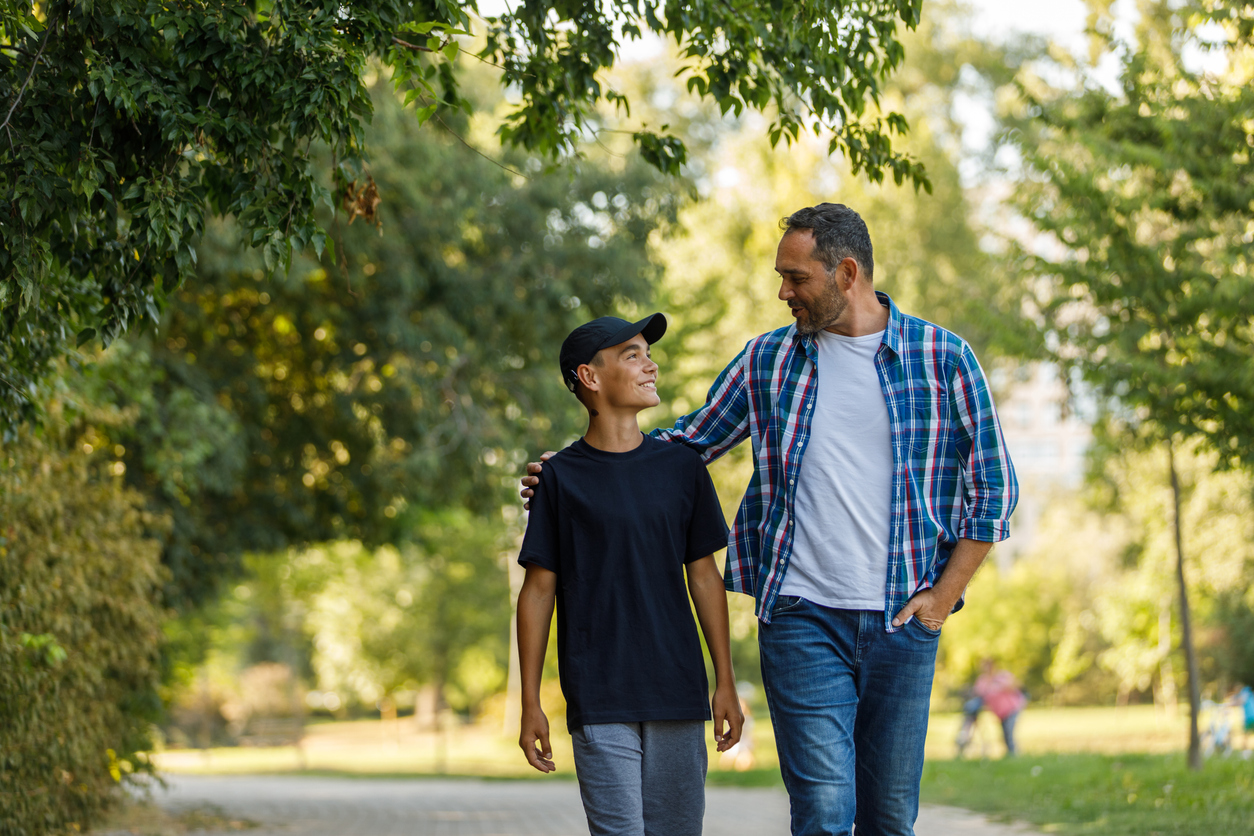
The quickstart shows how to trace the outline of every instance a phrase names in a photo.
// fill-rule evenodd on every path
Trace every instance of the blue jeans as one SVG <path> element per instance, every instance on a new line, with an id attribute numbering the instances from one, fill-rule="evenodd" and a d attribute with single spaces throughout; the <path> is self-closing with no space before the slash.
<path id="1" fill-rule="evenodd" d="M 895 633 L 886 633 L 883 612 L 830 609 L 797 597 L 780 595 L 776 601 L 770 624 L 758 624 L 763 680 L 775 734 L 782 774 L 791 801 L 791 828 L 794 836 L 848 836 L 856 824 L 857 836 L 914 836 L 930 699 L 939 634 L 913 619 Z"/>
<path id="2" fill-rule="evenodd" d="M 1020 712 L 1016 711 L 1007 717 L 1000 720 L 1002 728 L 1005 745 L 1007 749 L 1007 755 L 1012 757 L 1016 755 L 1016 747 L 1014 739 L 1014 730 L 1017 719 Z"/>

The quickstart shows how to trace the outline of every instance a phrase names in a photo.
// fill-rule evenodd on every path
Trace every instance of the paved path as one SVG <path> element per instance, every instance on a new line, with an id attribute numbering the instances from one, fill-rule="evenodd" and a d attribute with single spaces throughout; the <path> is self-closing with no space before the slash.
<path id="1" fill-rule="evenodd" d="M 223 816 L 246 818 L 262 826 L 246 832 L 255 836 L 525 836 L 588 836 L 576 783 L 569 781 L 396 780 L 274 776 L 199 777 L 167 775 L 169 790 L 153 792 L 156 802 L 171 811 L 215 806 Z M 704 831 L 709 836 L 788 836 L 788 800 L 782 790 L 709 787 Z M 981 816 L 953 808 L 926 806 L 915 829 L 919 836 L 1040 836 L 1025 828 L 990 823 Z"/>

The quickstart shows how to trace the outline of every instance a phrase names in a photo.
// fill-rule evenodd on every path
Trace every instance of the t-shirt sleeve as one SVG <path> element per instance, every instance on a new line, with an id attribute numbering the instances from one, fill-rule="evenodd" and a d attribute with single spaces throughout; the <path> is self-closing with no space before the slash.
<path id="1" fill-rule="evenodd" d="M 539 475 L 539 483 L 531 501 L 527 526 L 518 558 L 520 564 L 533 564 L 557 573 L 559 564 L 559 540 L 557 524 L 557 487 L 552 465 L 545 465 Z"/>
<path id="2" fill-rule="evenodd" d="M 727 546 L 728 530 L 719 499 L 706 467 L 703 463 L 697 462 L 693 491 L 692 515 L 689 521 L 685 562 L 691 562 L 705 557 Z"/>

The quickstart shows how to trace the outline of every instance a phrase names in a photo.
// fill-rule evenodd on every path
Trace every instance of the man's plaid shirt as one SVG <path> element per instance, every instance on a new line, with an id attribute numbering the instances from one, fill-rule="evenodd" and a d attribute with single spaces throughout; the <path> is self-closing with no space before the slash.
<path id="1" fill-rule="evenodd" d="M 885 293 L 876 294 L 889 310 L 889 321 L 875 361 L 889 413 L 893 456 L 892 493 L 885 626 L 892 633 L 891 618 L 915 592 L 934 585 L 959 538 L 995 543 L 1009 536 L 1009 518 L 1017 503 L 1018 485 L 984 375 L 970 347 L 959 337 L 931 323 L 902 313 Z M 655 435 L 694 446 L 708 463 L 747 438 L 751 440 L 756 466 L 729 537 L 725 581 L 728 590 L 755 595 L 757 616 L 767 623 L 792 554 L 795 483 L 809 438 L 818 380 L 814 337 L 799 335 L 793 324 L 753 339 L 713 383 L 704 406 Z"/>

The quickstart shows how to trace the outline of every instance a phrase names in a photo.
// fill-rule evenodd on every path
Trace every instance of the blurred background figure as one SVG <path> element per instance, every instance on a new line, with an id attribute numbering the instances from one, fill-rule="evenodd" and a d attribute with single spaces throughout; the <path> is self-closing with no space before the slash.
<path id="1" fill-rule="evenodd" d="M 1254 732 L 1254 689 L 1247 684 L 1237 692 L 1234 698 L 1234 703 L 1241 707 L 1243 715 L 1241 747 L 1243 751 L 1243 756 L 1249 757 L 1250 753 L 1249 742 L 1250 735 Z"/>
<path id="2" fill-rule="evenodd" d="M 1204 699 L 1201 703 L 1203 721 L 1201 737 L 1203 757 L 1210 757 L 1217 754 L 1226 757 L 1231 754 L 1233 746 L 1233 731 L 1229 715 L 1232 699 L 1220 702 Z"/>
<path id="3" fill-rule="evenodd" d="M 972 741 L 975 735 L 980 712 L 983 707 L 983 699 L 974 693 L 973 688 L 968 690 L 967 695 L 962 707 L 962 720 L 956 740 L 956 757 L 960 758 L 964 756 L 965 751 Z"/>
<path id="4" fill-rule="evenodd" d="M 982 702 L 982 706 L 988 708 L 1000 721 L 1008 757 L 1017 753 L 1014 741 L 1014 729 L 1018 716 L 1027 703 L 1026 698 L 1013 674 L 1008 671 L 998 668 L 992 659 L 986 658 L 982 664 L 982 673 L 976 681 L 973 690 L 975 694 Z"/>

